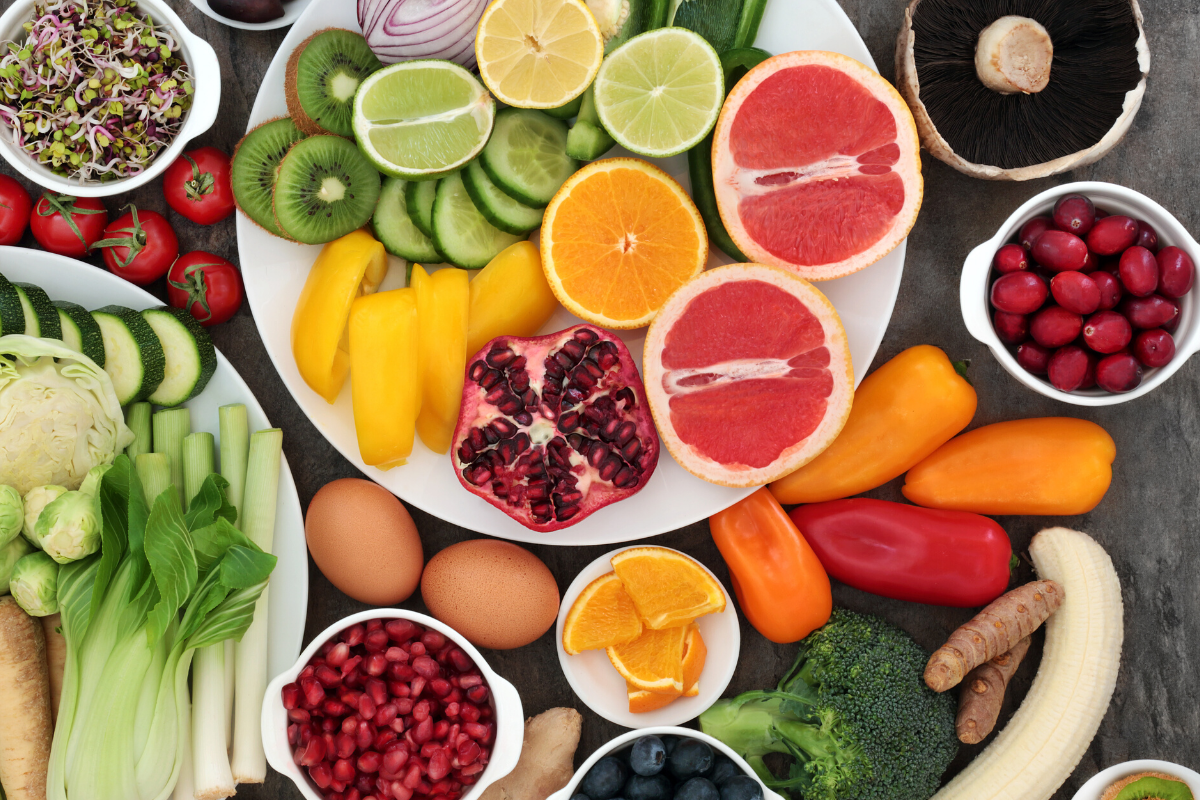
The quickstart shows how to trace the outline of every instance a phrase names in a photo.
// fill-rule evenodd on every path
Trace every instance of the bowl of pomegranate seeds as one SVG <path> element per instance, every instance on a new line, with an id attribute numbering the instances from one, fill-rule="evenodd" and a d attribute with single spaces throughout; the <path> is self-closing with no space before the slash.
<path id="1" fill-rule="evenodd" d="M 1046 396 L 1077 405 L 1098 406 L 1115 404 L 1143 396 L 1168 379 L 1200 346 L 1200 318 L 1192 292 L 1200 246 L 1177 219 L 1153 200 L 1131 189 L 1103 182 L 1082 182 L 1063 185 L 1034 196 L 1009 217 L 993 238 L 974 249 L 965 262 L 960 285 L 961 309 L 969 333 L 989 347 L 1004 368 L 1020 382 Z"/>
<path id="2" fill-rule="evenodd" d="M 457 632 L 427 615 L 396 609 L 374 609 L 352 615 L 325 630 L 304 651 L 293 668 L 273 680 L 267 690 L 262 719 L 262 733 L 267 759 L 273 768 L 289 777 L 308 800 L 471 800 L 517 765 L 523 739 L 523 708 L 515 687 L 491 670 L 477 650 Z"/>

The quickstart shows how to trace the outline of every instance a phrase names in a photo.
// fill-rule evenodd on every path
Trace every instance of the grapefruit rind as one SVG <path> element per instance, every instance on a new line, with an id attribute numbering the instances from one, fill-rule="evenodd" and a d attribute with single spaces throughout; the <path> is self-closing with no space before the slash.
<path id="1" fill-rule="evenodd" d="M 675 459 L 685 470 L 710 483 L 738 488 L 755 487 L 777 480 L 806 464 L 826 449 L 840 433 L 849 416 L 854 394 L 854 375 L 848 340 L 837 313 L 831 302 L 811 283 L 787 270 L 767 265 L 746 263 L 729 265 L 709 270 L 679 290 L 669 298 L 650 327 L 644 344 L 643 379 L 651 412 L 663 443 Z M 833 390 L 827 402 L 825 415 L 811 434 L 785 450 L 765 467 L 718 463 L 679 438 L 672 423 L 669 396 L 663 386 L 667 371 L 662 362 L 662 355 L 672 326 L 694 298 L 719 285 L 730 281 L 763 281 L 774 285 L 797 297 L 821 323 L 830 357 L 828 369 L 833 378 Z M 773 320 L 763 324 L 779 324 Z"/>
<path id="2" fill-rule="evenodd" d="M 907 103 L 897 90 L 876 72 L 855 59 L 836 53 L 824 51 L 796 51 L 775 56 L 754 67 L 740 80 L 727 97 L 714 130 L 712 156 L 715 193 L 720 217 L 734 242 L 749 260 L 786 269 L 806 279 L 816 281 L 829 280 L 854 273 L 880 260 L 904 241 L 916 221 L 923 199 L 923 179 L 921 171 L 920 142 L 915 122 Z M 892 168 L 904 179 L 905 193 L 903 206 L 893 219 L 890 229 L 869 247 L 841 261 L 812 265 L 795 264 L 778 257 L 749 235 L 741 220 L 738 205 L 742 196 L 732 184 L 737 171 L 729 141 L 733 122 L 744 101 L 766 80 L 783 69 L 808 65 L 827 66 L 844 72 L 889 108 L 896 123 L 896 139 L 901 157 Z"/>

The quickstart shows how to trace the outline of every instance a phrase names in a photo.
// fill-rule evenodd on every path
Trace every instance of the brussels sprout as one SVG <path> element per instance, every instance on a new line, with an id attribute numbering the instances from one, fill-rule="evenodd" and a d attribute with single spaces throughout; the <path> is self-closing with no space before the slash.
<path id="1" fill-rule="evenodd" d="M 20 607 L 32 616 L 42 617 L 57 613 L 59 609 L 57 594 L 60 565 L 44 552 L 34 552 L 22 557 L 13 568 L 10 580 L 10 591 Z"/>
<path id="2" fill-rule="evenodd" d="M 88 472 L 79 488 L 80 492 L 93 496 L 98 493 L 100 482 L 104 474 L 111 468 L 112 464 L 102 464 L 94 467 Z"/>
<path id="3" fill-rule="evenodd" d="M 89 556 L 100 548 L 101 538 L 101 526 L 96 499 L 92 496 L 79 491 L 72 491 L 59 496 L 44 508 L 38 518 L 35 531 L 39 546 L 59 564 L 66 564 Z"/>
<path id="4" fill-rule="evenodd" d="M 34 545 L 40 548 L 40 543 L 36 534 L 36 523 L 43 509 L 54 500 L 68 491 L 65 487 L 57 485 L 45 485 L 32 488 L 26 493 L 23 503 L 24 518 L 23 525 L 24 536 Z"/>
<path id="5" fill-rule="evenodd" d="M 33 546 L 23 537 L 17 537 L 6 545 L 0 547 L 0 595 L 9 594 L 10 576 L 15 565 L 22 557 L 34 551 Z"/>
<path id="6" fill-rule="evenodd" d="M 6 545 L 22 532 L 24 518 L 23 505 L 20 495 L 14 487 L 3 485 L 0 489 L 0 547 Z"/>

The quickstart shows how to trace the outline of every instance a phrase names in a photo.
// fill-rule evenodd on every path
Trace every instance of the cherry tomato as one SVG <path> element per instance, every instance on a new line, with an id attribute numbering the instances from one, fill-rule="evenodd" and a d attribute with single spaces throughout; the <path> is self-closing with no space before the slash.
<path id="1" fill-rule="evenodd" d="M 234 315 L 243 302 L 243 287 L 239 270 L 231 263 L 220 257 L 204 251 L 194 251 L 178 258 L 168 272 L 168 300 L 171 306 L 188 310 L 204 327 L 215 325 L 226 321 Z"/>
<path id="2" fill-rule="evenodd" d="M 100 239 L 108 222 L 108 214 L 102 202 L 97 198 L 82 198 L 45 192 L 37 201 L 30 219 L 30 227 L 35 238 L 41 247 L 50 252 L 66 256 L 78 258 L 85 256 L 96 241 Z"/>
<path id="3" fill-rule="evenodd" d="M 233 214 L 235 206 L 230 181 L 230 158 L 215 147 L 204 147 L 186 153 L 170 165 L 164 174 L 163 189 L 166 201 L 173 210 L 197 224 L 211 225 Z"/>
<path id="4" fill-rule="evenodd" d="M 32 203 L 30 196 L 21 184 L 10 176 L 0 174 L 0 245 L 15 245 L 21 240 L 29 223 Z"/>
<path id="5" fill-rule="evenodd" d="M 179 252 L 177 237 L 169 223 L 160 213 L 147 210 L 140 211 L 130 204 L 129 211 L 104 228 L 104 237 L 92 246 L 102 249 L 106 267 L 115 274 L 137 285 L 147 285 L 166 274 Z"/>

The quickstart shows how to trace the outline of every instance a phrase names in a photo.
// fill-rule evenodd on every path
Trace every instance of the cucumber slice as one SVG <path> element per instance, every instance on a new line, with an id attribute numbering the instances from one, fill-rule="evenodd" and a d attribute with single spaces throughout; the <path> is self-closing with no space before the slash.
<path id="1" fill-rule="evenodd" d="M 578 163 L 566 153 L 568 131 L 565 123 L 536 110 L 508 108 L 497 114 L 492 135 L 480 156 L 480 160 L 490 179 L 499 189 L 525 205 L 545 207 L 565 181 L 578 169 Z"/>
<path id="2" fill-rule="evenodd" d="M 541 225 L 544 213 L 544 209 L 527 206 L 515 200 L 495 187 L 476 158 L 461 173 L 465 189 L 478 210 L 491 224 L 503 231 L 513 234 L 525 234 Z"/>
<path id="3" fill-rule="evenodd" d="M 432 216 L 434 243 L 438 250 L 445 255 L 449 262 L 467 269 L 479 269 L 486 266 L 501 250 L 527 237 L 507 233 L 496 228 L 479 212 L 466 191 L 460 173 L 455 172 L 439 181 Z"/>
<path id="4" fill-rule="evenodd" d="M 406 209 L 412 221 L 424 236 L 432 237 L 432 210 L 438 181 L 413 181 L 407 183 L 405 187 L 405 197 Z"/>
<path id="5" fill-rule="evenodd" d="M 0 273 L 0 335 L 21 334 L 25 332 L 25 317 L 18 289 Z"/>
<path id="6" fill-rule="evenodd" d="M 549 109 L 544 109 L 544 113 L 561 120 L 566 120 L 576 116 L 579 112 L 580 107 L 582 100 L 582 94 L 562 106 Z"/>
<path id="7" fill-rule="evenodd" d="M 408 212 L 405 198 L 407 181 L 393 177 L 386 177 L 384 182 L 371 220 L 377 237 L 384 245 L 388 252 L 410 262 L 439 263 L 443 261 L 430 238 L 415 225 Z"/>
<path id="8" fill-rule="evenodd" d="M 164 406 L 177 406 L 200 393 L 214 374 L 217 364 L 215 349 L 206 330 L 185 310 L 165 306 L 142 311 L 141 315 L 159 339 L 165 358 L 164 376 L 159 386 L 147 397 L 150 402 Z"/>
<path id="9" fill-rule="evenodd" d="M 29 283 L 15 283 L 24 300 L 23 307 L 26 302 L 34 316 L 33 325 L 37 332 L 28 334 L 45 338 L 62 340 L 63 334 L 57 311 L 46 292 L 39 286 Z M 31 330 L 30 322 L 27 317 L 26 324 L 27 333 Z"/>
<path id="10" fill-rule="evenodd" d="M 82 306 L 72 302 L 59 300 L 53 303 L 57 310 L 62 331 L 62 339 L 67 346 L 81 353 L 103 368 L 105 364 L 105 354 L 103 338 L 99 325 L 89 312 Z"/>
<path id="11" fill-rule="evenodd" d="M 164 379 L 165 356 L 162 345 L 154 330 L 138 311 L 115 305 L 108 305 L 91 313 L 101 331 L 105 353 L 105 371 L 109 374 L 121 406 L 146 399 L 155 392 Z"/>

